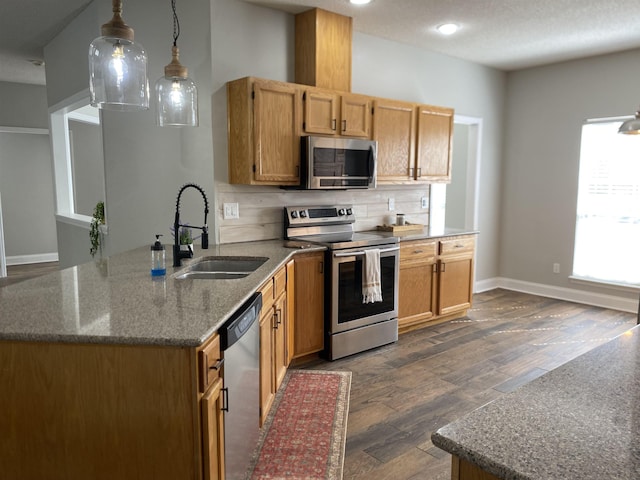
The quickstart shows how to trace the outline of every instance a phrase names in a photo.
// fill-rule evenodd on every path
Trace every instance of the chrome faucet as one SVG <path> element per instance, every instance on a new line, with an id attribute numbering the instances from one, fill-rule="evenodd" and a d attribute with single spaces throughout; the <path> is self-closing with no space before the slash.
<path id="1" fill-rule="evenodd" d="M 179 228 L 182 227 L 196 228 L 202 230 L 201 241 L 201 245 L 203 249 L 208 249 L 208 235 L 207 216 L 209 212 L 208 204 L 208 200 L 204 191 L 199 185 L 192 183 L 187 183 L 181 187 L 177 196 L 175 217 L 174 220 L 174 231 L 175 239 L 173 247 L 173 267 L 180 267 L 182 258 L 190 258 L 193 256 L 193 252 L 189 247 L 189 251 L 181 251 L 179 243 Z M 180 199 L 183 191 L 190 187 L 197 189 L 202 195 L 204 202 L 204 223 L 202 227 L 195 227 L 188 225 L 184 225 L 180 224 Z"/>

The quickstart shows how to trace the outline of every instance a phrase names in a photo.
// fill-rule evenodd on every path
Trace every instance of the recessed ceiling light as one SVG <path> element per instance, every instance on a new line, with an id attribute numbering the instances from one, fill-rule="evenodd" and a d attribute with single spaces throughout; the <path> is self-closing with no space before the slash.
<path id="1" fill-rule="evenodd" d="M 362 5 L 370 3 L 371 0 L 350 0 L 350 3 L 353 4 L 358 5 Z"/>
<path id="2" fill-rule="evenodd" d="M 451 35 L 458 31 L 459 27 L 460 26 L 454 23 L 446 23 L 441 25 L 440 24 L 437 28 L 437 29 L 441 34 L 446 35 Z"/>

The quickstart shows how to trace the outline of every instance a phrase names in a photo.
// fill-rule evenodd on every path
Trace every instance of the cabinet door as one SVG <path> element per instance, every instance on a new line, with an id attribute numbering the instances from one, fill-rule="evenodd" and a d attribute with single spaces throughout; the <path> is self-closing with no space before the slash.
<path id="1" fill-rule="evenodd" d="M 255 154 L 254 175 L 255 180 L 263 184 L 292 185 L 299 184 L 300 132 L 299 128 L 301 104 L 299 89 L 294 85 L 266 81 L 256 80 L 253 87 L 254 101 L 254 150 Z"/>
<path id="2" fill-rule="evenodd" d="M 437 182 L 446 183 L 451 182 L 451 161 L 453 122 L 453 109 L 421 105 L 418 109 L 417 157 L 416 180 L 431 183 Z"/>
<path id="3" fill-rule="evenodd" d="M 307 133 L 316 133 L 330 135 L 334 135 L 337 131 L 338 96 L 334 94 L 323 92 L 318 92 L 311 90 L 306 90 L 304 96 L 304 131 Z"/>
<path id="4" fill-rule="evenodd" d="M 295 293 L 294 346 L 294 358 L 300 357 L 324 350 L 324 252 L 319 252 L 312 254 L 295 256 Z"/>
<path id="5" fill-rule="evenodd" d="M 443 315 L 471 308 L 472 293 L 473 259 L 471 255 L 467 257 L 459 257 L 448 259 L 444 258 L 440 260 L 439 267 L 439 285 L 438 314 Z"/>
<path id="6" fill-rule="evenodd" d="M 205 480 L 220 480 L 224 479 L 224 427 L 222 406 L 222 390 L 223 382 L 221 378 L 218 378 L 204 395 L 201 402 L 202 418 L 204 477 Z"/>
<path id="7" fill-rule="evenodd" d="M 341 98 L 341 111 L 340 134 L 345 136 L 356 137 L 370 138 L 371 108 L 371 98 L 361 95 L 343 95 Z"/>
<path id="8" fill-rule="evenodd" d="M 420 240 L 400 243 L 399 293 L 399 327 L 403 330 L 407 330 L 434 316 L 436 276 L 436 266 L 437 240 Z"/>
<path id="9" fill-rule="evenodd" d="M 276 301 L 274 308 L 274 314 L 272 318 L 273 326 L 273 374 L 274 394 L 278 390 L 284 378 L 288 367 L 286 351 L 287 339 L 286 333 L 287 317 L 287 313 L 286 294 L 282 294 Z"/>
<path id="10" fill-rule="evenodd" d="M 389 183 L 406 183 L 411 182 L 415 174 L 414 166 L 415 158 L 416 117 L 414 104 L 389 100 L 377 99 L 374 101 L 373 120 L 373 139 L 378 141 L 378 156 L 377 175 L 378 183 L 382 184 Z"/>
<path id="11" fill-rule="evenodd" d="M 266 309 L 263 308 L 263 314 L 260 320 L 260 401 L 260 422 L 261 426 L 266 418 L 274 398 L 275 392 L 273 382 L 272 363 L 273 351 L 272 346 L 273 338 L 272 329 L 273 307 L 270 306 Z"/>
<path id="12" fill-rule="evenodd" d="M 434 283 L 435 262 L 428 263 L 420 263 L 413 265 L 405 265 L 400 267 L 399 274 L 399 327 L 407 327 L 411 325 L 430 318 L 434 316 L 434 310 L 433 306 L 435 281 Z"/>

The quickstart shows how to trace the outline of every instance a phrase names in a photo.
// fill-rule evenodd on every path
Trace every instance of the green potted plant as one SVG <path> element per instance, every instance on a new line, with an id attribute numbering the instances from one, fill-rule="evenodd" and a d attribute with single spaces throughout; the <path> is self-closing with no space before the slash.
<path id="1" fill-rule="evenodd" d="M 191 229 L 184 226 L 179 229 L 179 242 L 181 250 L 189 250 L 189 246 L 191 247 L 191 251 L 193 251 L 193 238 Z"/>
<path id="2" fill-rule="evenodd" d="M 91 244 L 90 253 L 93 258 L 102 247 L 102 238 L 100 230 L 100 225 L 106 224 L 105 223 L 104 202 L 100 201 L 96 205 L 94 209 L 92 218 L 90 226 L 90 238 Z"/>

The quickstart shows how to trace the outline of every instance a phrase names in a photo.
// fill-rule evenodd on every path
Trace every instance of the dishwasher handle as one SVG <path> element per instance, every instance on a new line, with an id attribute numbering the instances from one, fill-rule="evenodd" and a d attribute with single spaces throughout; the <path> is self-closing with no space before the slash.
<path id="1" fill-rule="evenodd" d="M 221 348 L 223 351 L 228 349 L 236 343 L 250 328 L 254 323 L 258 320 L 262 306 L 262 294 L 259 291 L 251 296 L 247 302 L 235 312 L 232 316 L 219 330 Z"/>

